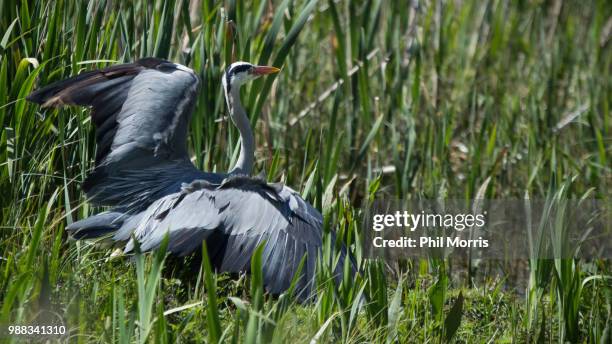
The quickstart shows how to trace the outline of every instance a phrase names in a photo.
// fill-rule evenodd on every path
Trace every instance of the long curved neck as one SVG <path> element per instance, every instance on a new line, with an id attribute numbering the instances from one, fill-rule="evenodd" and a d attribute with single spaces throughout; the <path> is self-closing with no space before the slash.
<path id="1" fill-rule="evenodd" d="M 242 105 L 240 99 L 240 92 L 239 87 L 234 87 L 226 94 L 226 98 L 228 105 L 231 118 L 234 124 L 238 128 L 240 135 L 240 145 L 241 143 L 240 153 L 237 161 L 233 168 L 230 171 L 231 174 L 241 174 L 250 175 L 252 171 L 254 163 L 255 144 L 254 137 L 250 124 L 250 122 Z"/>

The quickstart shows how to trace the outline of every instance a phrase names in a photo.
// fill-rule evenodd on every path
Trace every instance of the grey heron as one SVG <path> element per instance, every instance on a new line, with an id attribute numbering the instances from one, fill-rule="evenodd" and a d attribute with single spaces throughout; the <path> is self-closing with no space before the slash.
<path id="1" fill-rule="evenodd" d="M 307 256 L 298 285 L 302 298 L 311 295 L 316 263 L 322 248 L 322 215 L 291 188 L 281 184 L 271 184 L 260 178 L 252 177 L 255 144 L 250 122 L 240 100 L 240 86 L 260 76 L 278 72 L 276 67 L 256 66 L 246 62 L 234 62 L 225 71 L 222 82 L 230 117 L 240 134 L 240 153 L 235 166 L 227 173 L 211 173 L 198 170 L 191 162 L 187 147 L 188 128 L 195 103 L 199 80 L 193 70 L 178 64 L 153 58 L 145 58 L 134 63 L 115 65 L 104 69 L 91 71 L 46 86 L 28 95 L 28 100 L 49 107 L 68 105 L 92 106 L 91 119 L 96 129 L 97 148 L 94 167 L 82 185 L 90 203 L 97 205 L 110 206 L 109 210 L 70 224 L 66 229 L 76 240 L 106 236 L 123 245 L 125 253 L 133 251 L 136 239 L 142 251 L 156 250 L 168 234 L 168 251 L 180 256 L 189 254 L 207 240 L 213 250 L 209 254 L 220 272 L 249 272 L 251 255 L 257 246 L 265 242 L 262 259 L 265 288 L 275 295 L 287 290 L 303 256 Z"/>

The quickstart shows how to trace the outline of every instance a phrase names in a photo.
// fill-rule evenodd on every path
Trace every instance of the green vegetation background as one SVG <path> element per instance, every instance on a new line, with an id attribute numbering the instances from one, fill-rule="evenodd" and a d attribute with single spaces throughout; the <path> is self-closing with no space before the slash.
<path id="1" fill-rule="evenodd" d="M 0 6 L 0 226 L 0 324 L 23 324 L 64 319 L 72 342 L 234 342 L 305 341 L 338 342 L 561 342 L 610 343 L 611 311 L 610 261 L 569 259 L 552 261 L 488 262 L 461 275 L 455 262 L 430 259 L 408 261 L 393 267 L 362 259 L 359 241 L 360 207 L 373 199 L 397 198 L 541 198 L 548 199 L 593 197 L 611 201 L 610 114 L 612 3 L 604 0 L 584 1 L 413 1 L 206 1 L 38 1 L 3 0 Z M 195 163 L 202 169 L 224 171 L 236 157 L 237 133 L 227 121 L 219 79 L 225 65 L 237 59 L 283 67 L 278 77 L 259 80 L 244 90 L 243 98 L 256 130 L 258 171 L 265 171 L 270 181 L 284 180 L 325 213 L 326 230 L 335 230 L 356 256 L 364 273 L 356 281 L 345 280 L 338 290 L 328 279 L 330 267 L 321 266 L 318 278 L 319 299 L 311 304 L 296 305 L 289 293 L 278 298 L 262 295 L 257 259 L 253 259 L 254 276 L 236 279 L 212 273 L 207 264 L 167 258 L 161 253 L 109 260 L 110 249 L 68 239 L 63 227 L 98 210 L 87 204 L 79 187 L 91 165 L 96 145 L 87 110 L 75 108 L 44 111 L 23 99 L 36 87 L 97 67 L 154 55 L 191 66 L 203 80 L 189 140 Z"/>

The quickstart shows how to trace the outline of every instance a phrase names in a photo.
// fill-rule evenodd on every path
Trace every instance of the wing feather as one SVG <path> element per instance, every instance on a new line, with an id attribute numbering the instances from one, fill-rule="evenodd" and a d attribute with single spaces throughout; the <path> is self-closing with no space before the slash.
<path id="1" fill-rule="evenodd" d="M 195 73 L 188 68 L 166 61 L 147 57 L 134 63 L 115 65 L 104 69 L 91 71 L 51 84 L 32 93 L 27 100 L 48 106 L 79 105 L 92 107 L 91 118 L 96 128 L 97 149 L 94 169 L 86 178 L 83 187 L 91 202 L 95 204 L 117 206 L 138 210 L 144 209 L 157 198 L 179 191 L 182 182 L 190 182 L 198 178 L 219 181 L 214 175 L 198 171 L 191 163 L 188 155 L 186 142 L 189 123 L 199 82 Z M 171 166 L 175 171 L 163 171 Z M 138 173 L 144 170 L 152 173 Z M 155 189 L 155 194 L 149 191 Z"/>
<path id="2" fill-rule="evenodd" d="M 219 262 L 218 267 L 220 271 L 234 272 L 249 271 L 251 257 L 258 245 L 265 243 L 263 254 L 264 280 L 267 290 L 275 295 L 284 291 L 289 287 L 303 256 L 307 255 L 307 261 L 297 286 L 303 297 L 311 294 L 313 284 L 315 260 L 319 257 L 322 245 L 322 215 L 287 187 L 275 188 L 259 179 L 246 177 L 231 177 L 218 184 L 202 181 L 196 181 L 183 187 L 183 191 L 163 197 L 152 204 L 145 210 L 137 223 L 128 221 L 117 232 L 115 240 L 128 240 L 125 249 L 126 253 L 134 249 L 134 238 L 143 250 L 157 249 L 167 233 L 169 237 L 169 251 L 182 256 L 193 251 L 207 238 L 217 232 L 226 240 L 216 240 L 211 244 L 224 246 L 212 260 Z"/>

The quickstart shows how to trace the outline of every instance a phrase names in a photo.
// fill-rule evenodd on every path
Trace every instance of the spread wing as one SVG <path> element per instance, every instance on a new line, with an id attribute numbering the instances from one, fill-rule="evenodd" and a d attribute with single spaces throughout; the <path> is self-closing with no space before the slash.
<path id="1" fill-rule="evenodd" d="M 167 233 L 169 237 L 169 251 L 179 255 L 185 255 L 193 251 L 206 239 L 216 246 L 211 249 L 211 258 L 220 271 L 234 272 L 249 271 L 251 257 L 255 249 L 265 242 L 262 260 L 265 287 L 268 291 L 275 294 L 285 291 L 289 287 L 304 254 L 306 259 L 298 285 L 301 297 L 311 295 L 316 261 L 320 254 L 322 243 L 322 215 L 302 199 L 299 195 L 289 188 L 278 184 L 268 184 L 259 179 L 236 175 L 216 184 L 200 180 L 184 186 L 181 192 L 169 195 L 156 201 L 143 212 L 124 223 L 114 236 L 114 240 L 127 241 L 125 252 L 132 251 L 136 239 L 143 251 L 153 250 L 159 246 Z M 211 240 L 222 236 L 224 240 Z"/>
<path id="2" fill-rule="evenodd" d="M 97 147 L 94 170 L 87 176 L 83 188 L 91 202 L 102 205 L 125 206 L 131 208 L 144 207 L 161 196 L 180 190 L 181 183 L 191 181 L 197 178 L 215 178 L 196 169 L 189 160 L 186 143 L 188 128 L 198 86 L 198 78 L 191 70 L 183 66 L 159 59 L 147 58 L 134 63 L 117 65 L 105 69 L 86 72 L 72 78 L 54 83 L 36 91 L 29 96 L 27 100 L 48 106 L 79 105 L 92 107 L 91 118 L 96 128 Z"/>

